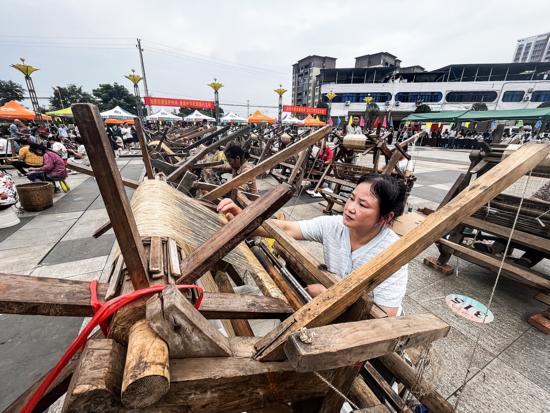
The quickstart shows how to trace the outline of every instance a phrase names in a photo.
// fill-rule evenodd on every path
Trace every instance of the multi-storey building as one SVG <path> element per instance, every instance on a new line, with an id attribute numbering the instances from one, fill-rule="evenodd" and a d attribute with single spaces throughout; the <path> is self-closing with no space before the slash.
<path id="1" fill-rule="evenodd" d="M 292 104 L 300 106 L 314 106 L 315 102 L 315 98 L 319 93 L 319 85 L 315 82 L 322 69 L 334 69 L 336 66 L 336 58 L 325 56 L 311 55 L 300 60 L 293 65 L 292 88 Z"/>
<path id="2" fill-rule="evenodd" d="M 538 35 L 529 37 L 518 40 L 513 57 L 513 63 L 534 62 L 550 62 L 550 32 Z"/>

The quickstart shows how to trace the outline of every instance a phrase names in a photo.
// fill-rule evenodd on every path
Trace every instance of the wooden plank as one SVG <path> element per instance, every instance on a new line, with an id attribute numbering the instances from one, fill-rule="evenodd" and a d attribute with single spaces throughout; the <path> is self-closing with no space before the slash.
<path id="1" fill-rule="evenodd" d="M 279 185 L 257 200 L 234 219 L 225 225 L 208 240 L 192 252 L 192 254 L 181 263 L 182 275 L 177 281 L 177 283 L 192 283 L 199 278 L 214 264 L 220 260 L 258 227 L 263 221 L 274 213 L 288 201 L 292 195 L 292 189 L 287 185 Z"/>
<path id="2" fill-rule="evenodd" d="M 355 404 L 361 407 L 371 407 L 378 406 L 381 402 L 370 388 L 365 382 L 362 377 L 357 377 L 352 384 L 350 393 L 349 397 Z M 388 409 L 386 413 L 390 413 Z"/>
<path id="3" fill-rule="evenodd" d="M 163 273 L 163 268 L 164 266 L 163 259 L 162 238 L 154 236 L 151 238 L 151 242 L 149 258 L 149 271 L 153 273 Z"/>
<path id="4" fill-rule="evenodd" d="M 95 411 L 99 412 L 117 410 L 122 407 L 119 400 L 120 388 L 125 356 L 125 348 L 112 339 L 95 339 L 89 340 L 80 358 L 80 363 L 73 376 L 64 402 L 63 411 L 69 413 L 79 413 L 89 411 Z"/>
<path id="5" fill-rule="evenodd" d="M 502 259 L 487 255 L 475 250 L 453 242 L 441 238 L 438 242 L 444 246 L 454 251 L 454 255 L 476 264 L 494 271 L 498 271 L 501 265 L 501 260 Z M 539 275 L 534 272 L 519 266 L 513 265 L 505 261 L 502 268 L 502 275 L 503 275 L 518 281 L 522 281 L 528 284 L 547 291 L 550 291 L 550 280 Z"/>
<path id="6" fill-rule="evenodd" d="M 119 255 L 114 263 L 113 263 L 111 276 L 110 276 L 108 288 L 105 295 L 105 301 L 109 300 L 117 295 L 120 286 L 124 276 L 123 273 L 123 267 L 124 261 L 122 255 Z"/>
<path id="7" fill-rule="evenodd" d="M 541 237 L 515 229 L 513 233 L 513 241 L 517 242 L 517 243 L 550 255 L 550 239 Z M 511 232 L 511 228 L 506 227 L 474 217 L 468 217 L 462 221 L 465 225 L 480 229 L 495 235 L 498 235 L 508 239 Z"/>
<path id="8" fill-rule="evenodd" d="M 211 323 L 200 314 L 183 294 L 173 285 L 169 285 L 161 293 L 150 298 L 147 303 L 146 310 L 146 315 L 151 328 L 168 344 L 170 357 L 174 358 L 197 357 L 220 357 L 232 355 L 228 341 Z"/>
<path id="9" fill-rule="evenodd" d="M 246 133 L 249 129 L 248 127 L 244 127 L 224 137 L 208 146 L 200 151 L 194 155 L 189 157 L 180 164 L 178 162 L 178 166 L 167 178 L 167 182 L 173 182 L 178 180 L 182 176 L 207 154 L 216 150 L 219 146 L 224 145 L 233 140 L 241 136 Z"/>
<path id="10" fill-rule="evenodd" d="M 236 336 L 241 337 L 253 337 L 254 333 L 248 321 L 243 319 L 235 319 L 230 321 Z M 229 293 L 236 294 L 231 284 L 229 277 L 226 273 L 219 271 L 218 270 L 214 276 L 214 279 L 220 292 L 225 293 Z"/>
<path id="11" fill-rule="evenodd" d="M 177 279 L 181 276 L 180 263 L 176 241 L 172 239 L 168 239 L 167 244 L 167 256 L 169 263 L 170 272 L 170 276 Z"/>
<path id="12" fill-rule="evenodd" d="M 282 347 L 290 335 L 305 327 L 310 328 L 325 325 L 331 322 L 364 293 L 370 291 L 464 219 L 477 210 L 534 167 L 545 158 L 550 150 L 550 144 L 527 144 L 479 178 L 445 206 L 427 217 L 425 221 L 367 263 L 353 271 L 346 277 L 297 311 L 261 340 L 257 345 L 257 358 L 266 361 L 284 358 Z"/>
<path id="13" fill-rule="evenodd" d="M 545 304 L 550 306 L 550 294 L 538 293 L 537 295 L 536 293 L 535 299 Z"/>
<path id="14" fill-rule="evenodd" d="M 152 168 L 151 161 L 147 148 L 148 148 L 141 120 L 142 119 L 136 118 L 134 124 L 139 142 L 147 178 L 150 179 L 154 179 L 154 173 Z"/>
<path id="15" fill-rule="evenodd" d="M 370 362 L 365 363 L 365 368 L 368 373 L 372 378 L 380 387 L 390 402 L 399 412 L 408 413 L 412 413 L 412 411 L 387 382 L 379 372 L 374 368 Z"/>
<path id="16" fill-rule="evenodd" d="M 207 144 L 208 143 L 215 137 L 225 133 L 230 129 L 230 125 L 222 127 L 218 130 L 199 139 L 193 143 L 190 144 L 182 148 L 182 151 L 187 152 L 191 151 L 190 150 L 203 144 Z"/>
<path id="17" fill-rule="evenodd" d="M 320 369 L 325 370 L 347 366 L 384 355 L 395 350 L 424 345 L 447 335 L 450 328 L 448 324 L 431 314 L 421 314 L 401 317 L 359 321 L 347 323 L 335 324 L 309 329 L 308 333 L 312 338 L 312 343 L 305 343 L 301 341 L 299 332 L 291 335 L 284 346 L 284 350 L 290 363 L 299 371 L 315 371 Z"/>
<path id="18" fill-rule="evenodd" d="M 213 292 L 219 292 L 219 289 L 213 277 L 210 272 L 206 272 L 199 280 L 197 280 L 196 284 L 202 287 L 204 291 Z M 226 319 L 221 319 L 221 323 L 224 330 L 225 330 L 226 336 L 231 337 L 235 337 L 236 335 L 231 324 L 230 320 Z"/>
<path id="19" fill-rule="evenodd" d="M 95 177 L 93 169 L 83 165 L 77 165 L 69 162 L 68 164 L 67 162 L 66 168 L 70 169 L 77 172 L 93 177 Z M 139 186 L 139 182 L 128 178 L 121 177 L 123 185 L 130 188 L 135 189 Z"/>
<path id="20" fill-rule="evenodd" d="M 89 158 L 97 182 L 116 237 L 130 276 L 134 289 L 139 289 L 147 287 L 148 283 L 144 250 L 130 205 L 122 183 L 120 173 L 116 164 L 112 149 L 104 128 L 103 122 L 96 106 L 84 103 L 72 104 L 72 110 Z"/>
<path id="21" fill-rule="evenodd" d="M 233 189 L 238 187 L 253 178 L 271 169 L 272 167 L 293 155 L 309 147 L 329 134 L 332 128 L 330 126 L 326 126 L 314 132 L 305 138 L 291 145 L 283 150 L 278 152 L 272 156 L 259 163 L 252 169 L 242 174 L 235 177 L 206 194 L 203 198 L 212 201 L 228 193 Z"/>

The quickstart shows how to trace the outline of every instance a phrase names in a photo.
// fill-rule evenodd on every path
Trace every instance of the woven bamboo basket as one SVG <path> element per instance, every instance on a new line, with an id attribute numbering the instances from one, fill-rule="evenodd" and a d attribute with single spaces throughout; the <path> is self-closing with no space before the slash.
<path id="1" fill-rule="evenodd" d="M 349 134 L 344 137 L 343 141 L 343 145 L 346 149 L 363 150 L 367 149 L 367 143 L 368 139 L 367 136 L 360 134 Z"/>
<path id="2" fill-rule="evenodd" d="M 54 188 L 52 184 L 48 182 L 35 182 L 16 185 L 16 188 L 21 206 L 24 210 L 33 212 L 36 211 L 40 211 L 48 208 L 53 205 L 53 200 Z"/>

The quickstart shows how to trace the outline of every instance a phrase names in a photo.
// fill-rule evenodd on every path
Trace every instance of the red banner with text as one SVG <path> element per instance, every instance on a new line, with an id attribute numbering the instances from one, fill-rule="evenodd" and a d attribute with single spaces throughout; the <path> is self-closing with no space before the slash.
<path id="1" fill-rule="evenodd" d="M 285 112 L 289 112 L 303 114 L 325 115 L 326 115 L 328 109 L 324 108 L 309 107 L 303 106 L 299 106 L 283 105 L 283 111 Z"/>
<path id="2" fill-rule="evenodd" d="M 214 101 L 193 100 L 189 99 L 164 98 L 158 97 L 144 96 L 144 101 L 145 105 L 150 106 L 164 106 L 179 107 L 192 108 L 213 109 L 215 108 Z"/>

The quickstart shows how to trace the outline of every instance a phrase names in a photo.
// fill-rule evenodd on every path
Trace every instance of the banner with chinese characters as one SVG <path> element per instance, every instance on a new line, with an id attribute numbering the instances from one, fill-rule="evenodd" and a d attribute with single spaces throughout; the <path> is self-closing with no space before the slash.
<path id="1" fill-rule="evenodd" d="M 193 100 L 189 99 L 164 98 L 158 97 L 144 96 L 144 101 L 145 105 L 150 106 L 163 106 L 180 107 L 201 109 L 215 109 L 214 101 Z"/>
<path id="2" fill-rule="evenodd" d="M 326 115 L 328 109 L 324 108 L 309 107 L 303 106 L 299 106 L 283 105 L 283 111 L 285 112 L 289 112 L 303 114 L 325 115 Z"/>

